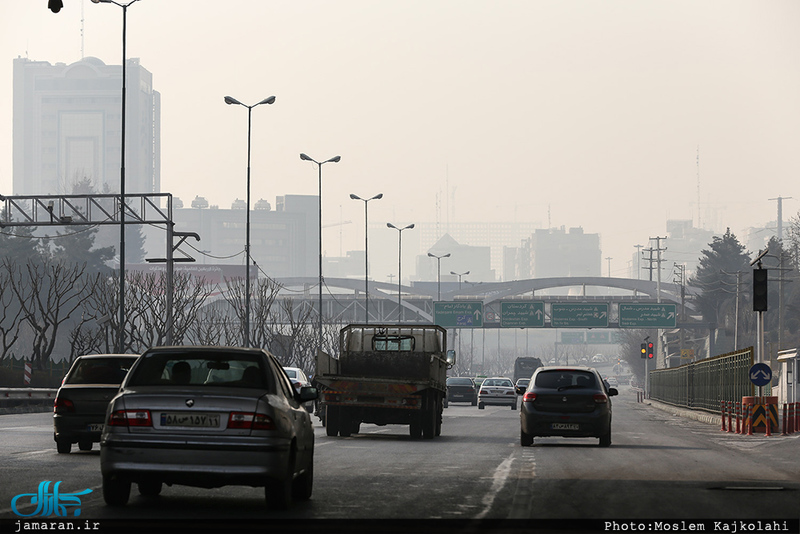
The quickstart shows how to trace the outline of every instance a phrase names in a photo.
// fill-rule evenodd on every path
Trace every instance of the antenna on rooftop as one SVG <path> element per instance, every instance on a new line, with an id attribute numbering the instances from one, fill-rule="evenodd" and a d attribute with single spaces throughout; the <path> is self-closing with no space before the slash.
<path id="1" fill-rule="evenodd" d="M 84 28 L 85 30 L 84 21 L 84 0 L 81 0 L 81 27 L 80 31 L 81 39 L 81 59 L 84 59 Z"/>
<path id="2" fill-rule="evenodd" d="M 700 186 L 700 177 L 699 154 L 699 144 L 697 147 L 697 159 L 696 157 L 697 165 L 697 212 L 698 210 L 697 219 L 697 226 L 700 230 L 702 228 L 701 219 L 701 208 L 700 201 L 701 203 Z"/>

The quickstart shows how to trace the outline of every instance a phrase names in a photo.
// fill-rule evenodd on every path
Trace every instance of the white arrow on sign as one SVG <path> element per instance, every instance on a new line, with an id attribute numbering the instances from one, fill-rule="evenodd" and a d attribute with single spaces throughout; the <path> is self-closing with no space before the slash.
<path id="1" fill-rule="evenodd" d="M 765 371 L 761 369 L 758 370 L 751 374 L 751 380 L 760 378 L 767 379 L 771 378 L 771 375 Z"/>

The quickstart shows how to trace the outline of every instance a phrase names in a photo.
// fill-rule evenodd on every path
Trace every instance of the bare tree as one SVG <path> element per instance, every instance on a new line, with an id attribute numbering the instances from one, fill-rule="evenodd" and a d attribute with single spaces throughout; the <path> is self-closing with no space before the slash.
<path id="1" fill-rule="evenodd" d="M 19 305 L 11 288 L 11 274 L 16 268 L 13 262 L 4 258 L 0 272 L 0 351 L 0 362 L 8 356 L 9 352 L 19 338 L 20 330 L 23 316 L 22 309 Z"/>
<path id="2" fill-rule="evenodd" d="M 82 298 L 86 296 L 86 288 L 91 285 L 89 278 L 85 276 L 85 265 L 67 265 L 47 259 L 39 263 L 29 263 L 23 268 L 14 269 L 11 273 L 11 289 L 21 305 L 25 321 L 30 327 L 33 333 L 31 360 L 35 369 L 42 370 L 52 354 L 58 338 L 60 326 L 69 319 L 74 311 L 80 307 Z"/>

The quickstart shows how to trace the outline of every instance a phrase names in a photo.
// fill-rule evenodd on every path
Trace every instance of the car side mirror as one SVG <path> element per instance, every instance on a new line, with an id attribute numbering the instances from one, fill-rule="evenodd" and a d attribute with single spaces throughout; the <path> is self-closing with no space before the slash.
<path id="1" fill-rule="evenodd" d="M 618 395 L 618 390 L 615 388 L 612 387 L 608 389 L 608 395 L 610 396 L 614 396 Z"/>
<path id="2" fill-rule="evenodd" d="M 515 390 L 518 395 L 524 395 L 525 392 L 527 388 L 522 386 L 515 386 Z"/>
<path id="3" fill-rule="evenodd" d="M 456 358 L 456 351 L 452 349 L 446 351 L 446 361 L 449 367 L 451 367 L 455 364 Z"/>
<path id="4" fill-rule="evenodd" d="M 299 395 L 300 401 L 303 402 L 314 400 L 318 398 L 318 391 L 316 387 L 310 386 L 303 386 L 300 390 Z"/>

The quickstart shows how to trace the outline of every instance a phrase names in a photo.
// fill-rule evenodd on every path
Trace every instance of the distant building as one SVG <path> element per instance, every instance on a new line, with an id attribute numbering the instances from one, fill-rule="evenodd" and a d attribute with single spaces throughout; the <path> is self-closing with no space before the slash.
<path id="1" fill-rule="evenodd" d="M 272 210 L 269 202 L 262 200 L 255 203 L 250 215 L 250 228 L 251 257 L 258 268 L 259 276 L 282 277 L 312 277 L 318 275 L 318 196 L 286 195 L 277 197 L 276 210 Z M 246 240 L 246 212 L 244 203 L 236 200 L 228 210 L 209 205 L 199 196 L 191 204 L 196 207 L 173 209 L 173 216 L 176 231 L 197 233 L 200 237 L 199 243 L 191 239 L 186 242 L 201 252 L 197 252 L 185 245 L 181 248 L 196 259 L 197 264 L 226 264 L 245 265 L 244 251 Z M 164 257 L 163 231 L 160 237 L 155 238 L 153 231 L 148 231 L 148 255 L 155 257 Z M 184 204 L 175 198 L 175 205 Z"/>
<path id="2" fill-rule="evenodd" d="M 467 279 L 477 281 L 496 281 L 495 271 L 491 267 L 492 254 L 490 246 L 476 246 L 460 244 L 448 234 L 444 234 L 424 255 L 416 256 L 416 275 L 410 278 L 415 281 L 424 281 L 439 282 L 439 264 L 441 268 L 441 282 L 458 282 L 458 276 L 450 272 L 463 273 L 469 271 L 469 275 L 465 275 L 462 280 Z M 438 256 L 451 255 L 440 260 L 427 256 L 428 252 Z"/>
<path id="3" fill-rule="evenodd" d="M 13 63 L 13 195 L 42 195 L 71 194 L 75 183 L 86 178 L 90 179 L 98 193 L 120 192 L 121 146 L 121 85 L 122 70 L 120 65 L 107 65 L 97 58 L 87 57 L 70 65 L 18 58 Z M 160 94 L 153 89 L 152 74 L 140 65 L 137 58 L 127 60 L 126 138 L 125 181 L 126 193 L 160 193 Z"/>
<path id="4" fill-rule="evenodd" d="M 514 254 L 510 249 L 504 253 L 507 258 L 516 258 L 516 266 L 513 279 L 545 278 L 554 277 L 601 277 L 601 255 L 599 234 L 586 234 L 581 227 L 571 228 L 567 232 L 563 226 L 561 228 L 537 229 L 528 239 L 524 240 L 521 247 Z"/>

